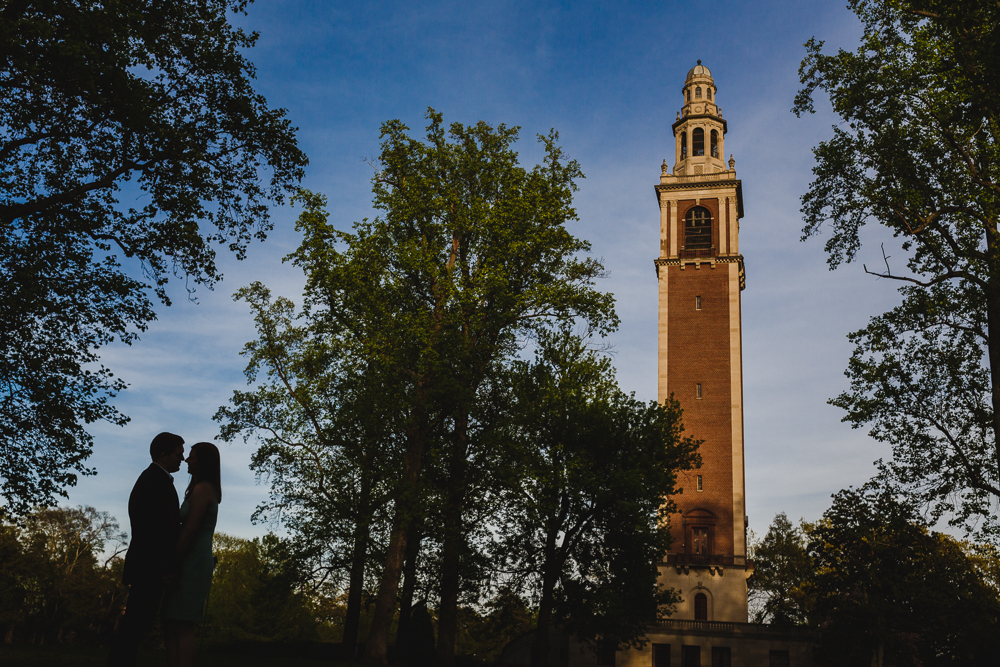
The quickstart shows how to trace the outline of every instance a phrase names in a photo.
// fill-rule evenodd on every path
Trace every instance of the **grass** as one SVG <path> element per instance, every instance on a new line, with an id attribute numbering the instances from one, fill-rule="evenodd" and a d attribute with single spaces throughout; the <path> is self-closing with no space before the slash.
<path id="1" fill-rule="evenodd" d="M 104 667 L 107 657 L 107 649 L 58 645 L 41 646 L 0 644 L 0 664 L 4 667 Z M 207 646 L 200 649 L 196 661 L 197 667 L 320 667 L 348 667 L 348 663 L 341 663 L 310 657 L 299 657 L 278 651 L 250 651 L 224 646 Z M 138 667 L 167 667 L 165 651 L 140 650 L 137 662 Z"/>

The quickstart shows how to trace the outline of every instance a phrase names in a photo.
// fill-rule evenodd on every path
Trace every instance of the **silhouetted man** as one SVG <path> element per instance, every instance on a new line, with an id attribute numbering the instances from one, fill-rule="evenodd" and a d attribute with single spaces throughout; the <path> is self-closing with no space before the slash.
<path id="1" fill-rule="evenodd" d="M 172 574 L 176 565 L 176 548 L 180 526 L 178 497 L 174 487 L 171 473 L 178 471 L 184 456 L 183 439 L 179 436 L 166 432 L 156 435 L 150 446 L 150 454 L 153 462 L 139 477 L 130 495 L 128 508 L 132 537 L 125 559 L 123 581 L 129 588 L 125 612 L 119 622 L 108 659 L 108 667 L 131 667 L 135 665 L 138 646 L 155 621 L 164 590 L 166 577 Z"/>

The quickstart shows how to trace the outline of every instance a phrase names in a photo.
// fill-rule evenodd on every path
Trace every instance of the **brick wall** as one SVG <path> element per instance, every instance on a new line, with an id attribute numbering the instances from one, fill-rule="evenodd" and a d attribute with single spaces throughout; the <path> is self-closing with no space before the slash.
<path id="1" fill-rule="evenodd" d="M 707 509 L 716 515 L 711 551 L 716 554 L 733 555 L 733 475 L 729 287 L 729 272 L 726 264 L 712 268 L 704 262 L 698 269 L 689 264 L 683 270 L 678 266 L 660 267 L 668 272 L 668 391 L 681 403 L 686 434 L 704 441 L 700 448 L 703 466 L 680 479 L 684 492 L 675 498 L 681 513 L 696 508 Z M 688 541 L 682 533 L 683 523 L 680 515 L 672 517 L 673 551 L 683 551 L 682 545 Z M 696 491 L 696 475 L 703 476 L 703 492 Z M 702 384 L 702 399 L 696 398 L 696 383 Z M 701 310 L 696 309 L 696 296 L 701 296 Z M 718 221 L 717 210 L 713 210 L 713 218 Z M 703 200 L 702 205 L 708 205 L 711 201 Z"/>

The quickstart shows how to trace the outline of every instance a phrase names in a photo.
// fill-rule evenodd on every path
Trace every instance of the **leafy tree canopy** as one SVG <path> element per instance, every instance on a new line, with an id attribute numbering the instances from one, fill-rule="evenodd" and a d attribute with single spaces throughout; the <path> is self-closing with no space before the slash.
<path id="1" fill-rule="evenodd" d="M 314 602 L 301 591 L 303 576 L 290 544 L 270 533 L 261 538 L 249 540 L 220 533 L 214 537 L 213 546 L 218 562 L 214 576 L 211 594 L 206 607 L 205 632 L 216 639 L 243 641 L 249 640 L 304 641 L 317 639 L 318 622 L 314 610 Z"/>
<path id="2" fill-rule="evenodd" d="M 947 535 L 930 532 L 911 502 L 897 500 L 891 491 L 870 487 L 840 491 L 820 521 L 808 528 L 809 550 L 815 569 L 810 584 L 815 601 L 813 621 L 821 632 L 816 651 L 817 662 L 826 665 L 920 665 L 984 664 L 995 657 L 1000 635 L 1000 591 L 984 580 L 983 557 L 970 557 L 962 544 Z"/>
<path id="3" fill-rule="evenodd" d="M 242 54 L 258 37 L 230 25 L 227 13 L 245 11 L 244 0 L 82 2 L 78 0 L 0 2 L 0 384 L 0 491 L 15 512 L 50 500 L 76 481 L 76 473 L 93 474 L 84 464 L 93 442 L 83 425 L 101 419 L 121 424 L 128 420 L 108 402 L 125 384 L 99 363 L 97 349 L 116 340 L 130 344 L 154 317 L 153 299 L 169 304 L 166 287 L 171 275 L 185 278 L 188 287 L 211 286 L 218 278 L 215 245 L 221 244 L 242 258 L 250 239 L 263 239 L 271 227 L 268 208 L 299 182 L 306 162 L 283 110 L 270 108 L 253 87 L 254 67 Z"/>
<path id="4" fill-rule="evenodd" d="M 385 528 L 391 491 L 391 472 L 399 461 L 394 454 L 392 426 L 396 404 L 386 398 L 389 393 L 377 374 L 366 373 L 362 358 L 342 351 L 339 338 L 327 336 L 307 319 L 297 321 L 294 303 L 284 298 L 271 299 L 270 291 L 258 281 L 237 291 L 234 298 L 246 301 L 253 310 L 259 338 L 246 344 L 243 353 L 249 360 L 245 373 L 249 383 L 258 383 L 251 391 L 235 391 L 230 406 L 221 407 L 214 417 L 221 423 L 221 437 L 226 440 L 256 438 L 261 444 L 251 459 L 251 469 L 269 481 L 270 501 L 260 505 L 251 519 L 281 520 L 291 533 L 297 558 L 309 565 L 311 585 L 318 587 L 338 586 L 347 578 L 349 593 L 343 638 L 348 645 L 355 642 L 362 612 L 362 590 L 369 567 L 380 554 L 376 533 Z"/>
<path id="5" fill-rule="evenodd" d="M 393 475 L 393 517 L 365 659 L 384 663 L 409 531 L 425 505 L 431 464 L 446 488 L 441 490 L 443 523 L 441 598 L 437 644 L 438 660 L 447 665 L 455 647 L 463 555 L 468 555 L 470 517 L 482 514 L 492 454 L 480 437 L 486 413 L 483 401 L 499 368 L 519 352 L 522 341 L 554 322 L 581 318 L 600 333 L 617 327 L 612 296 L 595 291 L 593 281 L 604 272 L 600 262 L 585 256 L 591 247 L 567 229 L 577 215 L 571 203 L 576 179 L 583 177 L 576 162 L 565 157 L 554 132 L 538 138 L 544 149 L 543 163 L 529 169 L 521 166 L 515 146 L 520 128 L 504 126 L 444 124 L 442 115 L 429 108 L 425 137 L 417 140 L 399 120 L 383 123 L 381 149 L 373 181 L 374 205 L 381 216 L 356 223 L 349 233 L 329 224 L 322 196 L 304 192 L 298 227 L 306 237 L 292 258 L 307 273 L 306 313 L 316 332 L 331 339 L 331 349 L 355 357 L 366 374 L 381 381 L 381 392 L 393 402 L 393 442 L 400 444 L 399 461 Z"/>
<path id="6" fill-rule="evenodd" d="M 813 93 L 823 90 L 844 122 L 833 128 L 833 137 L 815 148 L 814 181 L 802 199 L 805 238 L 819 233 L 824 224 L 832 231 L 826 245 L 831 267 L 854 260 L 861 247 L 863 227 L 874 223 L 893 233 L 905 254 L 905 270 L 886 261 L 870 274 L 901 282 L 902 304 L 850 336 L 856 347 L 847 370 L 851 388 L 831 402 L 847 410 L 846 422 L 870 426 L 872 436 L 893 446 L 893 458 L 880 464 L 882 479 L 934 508 L 936 518 L 949 513 L 954 523 L 996 536 L 1000 530 L 996 510 L 1000 492 L 1000 334 L 1000 189 L 1000 5 L 969 0 L 853 0 L 849 5 L 865 25 L 861 46 L 854 52 L 823 53 L 823 43 L 811 38 L 799 74 L 804 87 L 795 99 L 794 113 L 813 112 Z"/>
<path id="7" fill-rule="evenodd" d="M 807 585 L 813 573 L 813 565 L 806 548 L 806 538 L 802 530 L 794 526 L 783 512 L 777 515 L 763 538 L 751 545 L 751 555 L 754 565 L 754 571 L 747 583 L 753 622 L 780 625 L 801 625 L 807 623 L 810 600 Z"/>
<path id="8" fill-rule="evenodd" d="M 61 641 L 90 644 L 107 639 L 124 604 L 126 591 L 121 582 L 121 560 L 118 556 L 124 551 L 126 538 L 113 516 L 90 507 L 67 508 L 55 507 L 37 509 L 24 516 L 19 525 L 0 524 L 0 630 L 9 642 L 39 641 L 46 643 Z"/>
<path id="9" fill-rule="evenodd" d="M 682 435 L 681 414 L 677 401 L 643 403 L 619 390 L 608 358 L 588 348 L 585 342 L 565 328 L 541 335 L 535 361 L 513 363 L 514 404 L 510 414 L 520 451 L 512 471 L 512 491 L 505 506 L 498 553 L 504 556 L 504 568 L 520 576 L 539 606 L 532 665 L 542 665 L 549 654 L 549 632 L 554 623 L 587 642 L 604 641 L 616 646 L 643 646 L 648 626 L 673 610 L 679 596 L 675 590 L 658 587 L 656 564 L 669 547 L 669 523 L 678 472 L 698 466 L 697 442 Z"/>

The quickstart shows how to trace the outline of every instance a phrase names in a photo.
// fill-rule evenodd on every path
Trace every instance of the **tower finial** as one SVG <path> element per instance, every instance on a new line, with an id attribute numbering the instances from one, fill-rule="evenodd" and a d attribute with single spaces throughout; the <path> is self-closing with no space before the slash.
<path id="1" fill-rule="evenodd" d="M 702 62 L 699 58 L 697 61 L 698 66 L 699 64 L 700 66 Z"/>
<path id="2" fill-rule="evenodd" d="M 731 171 L 735 168 L 735 161 L 732 154 L 731 154 L 729 162 L 729 167 Z"/>
<path id="3" fill-rule="evenodd" d="M 663 174 L 667 174 L 668 170 L 668 168 L 665 158 L 661 166 L 661 175 Z"/>

